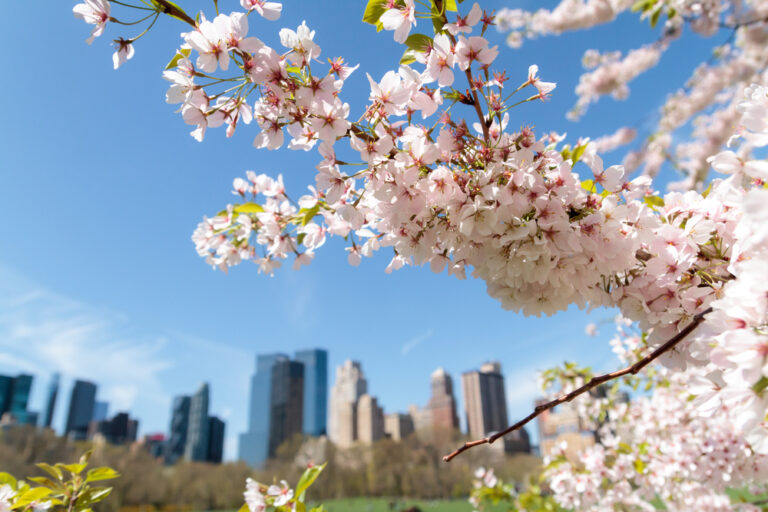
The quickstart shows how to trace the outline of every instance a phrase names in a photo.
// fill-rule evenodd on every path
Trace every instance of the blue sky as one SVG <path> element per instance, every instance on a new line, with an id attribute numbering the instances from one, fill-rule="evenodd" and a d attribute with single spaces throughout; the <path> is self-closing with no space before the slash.
<path id="1" fill-rule="evenodd" d="M 227 419 L 227 458 L 235 455 L 236 435 L 245 429 L 248 384 L 255 354 L 320 346 L 329 349 L 331 371 L 347 357 L 361 361 L 371 389 L 388 412 L 405 410 L 410 403 L 425 404 L 429 391 L 429 373 L 442 365 L 456 378 L 491 358 L 501 361 L 506 376 L 511 419 L 527 413 L 536 394 L 536 372 L 567 359 L 609 370 L 616 365 L 607 343 L 612 329 L 604 324 L 597 339 L 584 336 L 584 325 L 612 317 L 609 311 L 584 312 L 574 309 L 551 318 L 528 318 L 506 311 L 486 295 L 483 282 L 432 274 L 427 268 L 407 268 L 390 275 L 383 273 L 391 255 L 385 250 L 356 269 L 348 266 L 342 244 L 334 242 L 322 247 L 311 266 L 298 271 L 283 267 L 272 278 L 257 274 L 255 265 L 245 264 L 226 275 L 208 268 L 195 252 L 189 237 L 203 214 L 213 214 L 235 198 L 230 193 L 232 179 L 248 169 L 282 176 L 296 196 L 313 182 L 317 153 L 256 150 L 250 144 L 258 129 L 243 126 L 231 140 L 220 130 L 210 130 L 202 145 L 188 136 L 189 128 L 164 100 L 166 84 L 160 75 L 187 26 L 168 18 L 136 45 L 136 57 L 117 72 L 112 69 L 110 39 L 136 34 L 113 25 L 91 46 L 84 44 L 91 28 L 72 16 L 73 2 L 58 1 L 30 14 L 25 2 L 9 2 L 0 20 L 2 133 L 0 146 L 0 373 L 34 372 L 33 408 L 40 409 L 50 373 L 60 371 L 65 375 L 55 423 L 61 429 L 72 378 L 90 378 L 99 384 L 99 398 L 110 401 L 110 413 L 128 409 L 141 420 L 141 434 L 167 430 L 171 397 L 193 392 L 202 380 L 212 383 L 212 412 Z M 685 81 L 696 63 L 707 57 L 711 43 L 689 35 L 670 48 L 659 67 L 635 80 L 629 101 L 600 100 L 578 124 L 566 120 L 564 114 L 574 103 L 581 56 L 586 49 L 623 50 L 653 41 L 659 36 L 628 14 L 617 23 L 594 30 L 528 42 L 519 50 L 508 49 L 494 29 L 488 35 L 501 49 L 497 67 L 506 67 L 513 82 L 524 81 L 529 64 L 538 63 L 543 80 L 559 82 L 552 101 L 513 109 L 510 127 L 532 124 L 539 131 L 567 131 L 571 141 L 580 136 L 597 137 L 629 124 L 645 128 L 666 94 Z M 277 48 L 280 27 L 296 28 L 305 18 L 322 50 L 321 58 L 342 56 L 349 62 L 363 64 L 347 82 L 342 95 L 351 105 L 351 118 L 357 118 L 369 93 L 365 72 L 376 78 L 395 68 L 402 50 L 391 37 L 359 22 L 365 1 L 287 1 L 278 22 L 252 19 L 251 33 Z M 485 8 L 551 6 L 556 2 L 491 2 L 482 4 Z M 210 13 L 210 2 L 186 0 L 179 2 L 189 13 L 203 7 Z M 221 11 L 233 10 L 240 2 L 221 0 Z M 619 151 L 606 157 L 608 163 L 620 162 Z"/>

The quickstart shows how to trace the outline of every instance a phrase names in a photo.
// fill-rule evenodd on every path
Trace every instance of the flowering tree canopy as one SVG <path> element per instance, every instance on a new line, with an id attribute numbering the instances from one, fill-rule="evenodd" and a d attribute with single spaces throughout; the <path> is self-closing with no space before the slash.
<path id="1" fill-rule="evenodd" d="M 273 49 L 248 32 L 254 19 L 279 20 L 283 5 L 262 0 L 240 0 L 241 11 L 224 14 L 214 0 L 210 12 L 193 15 L 169 0 L 88 0 L 74 7 L 74 14 L 94 26 L 89 43 L 111 24 L 147 25 L 137 37 L 115 39 L 114 68 L 134 57 L 134 43 L 166 15 L 186 25 L 179 47 L 162 76 L 171 83 L 165 101 L 175 105 L 199 142 L 210 128 L 224 127 L 229 137 L 239 126 L 255 124 L 255 148 L 318 151 L 315 180 L 305 193 L 292 200 L 280 177 L 247 172 L 233 180 L 233 193 L 240 200 L 201 222 L 192 237 L 199 255 L 221 271 L 250 259 L 269 275 L 291 257 L 295 268 L 306 265 L 331 235 L 345 239 L 350 265 L 388 246 L 393 253 L 387 272 L 409 265 L 428 265 L 433 272 L 482 279 L 502 307 L 529 315 L 553 314 L 571 305 L 616 307 L 644 333 L 637 341 L 635 367 L 587 382 L 560 400 L 570 400 L 596 384 L 639 371 L 657 359 L 667 368 L 671 385 L 611 416 L 614 432 L 630 421 L 646 421 L 648 442 L 680 444 L 688 435 L 701 445 L 713 431 L 718 443 L 732 443 L 738 452 L 728 459 L 730 483 L 747 482 L 763 474 L 768 447 L 767 403 L 768 309 L 768 162 L 763 158 L 768 141 L 767 2 L 760 0 L 734 2 L 687 0 L 563 0 L 554 10 L 486 12 L 476 3 L 466 9 L 454 0 L 369 0 L 362 10 L 363 21 L 389 32 L 405 48 L 400 64 L 382 76 L 368 76 L 370 92 L 365 110 L 351 114 L 343 89 L 349 75 L 366 71 L 339 58 L 321 63 L 321 37 L 306 24 L 278 31 L 283 48 Z M 626 98 L 630 81 L 657 62 L 686 26 L 707 36 L 726 26 L 732 35 L 713 61 L 702 63 L 688 85 L 670 97 L 663 108 L 656 133 L 621 165 L 606 165 L 599 154 L 634 138 L 631 128 L 592 142 L 585 138 L 568 147 L 559 134 L 508 128 L 509 110 L 520 103 L 545 100 L 556 86 L 540 77 L 538 65 L 505 71 L 493 65 L 500 50 L 483 36 L 492 24 L 508 32 L 513 47 L 530 38 L 606 23 L 630 8 L 654 25 L 665 19 L 664 36 L 656 43 L 621 54 L 590 51 L 583 57 L 587 71 L 579 80 L 574 118 L 605 94 Z M 661 493 L 663 470 L 648 469 L 629 486 L 622 456 L 605 458 L 610 445 L 590 452 L 583 486 L 571 478 L 582 469 L 562 465 L 549 471 L 560 502 L 570 507 L 633 505 Z M 700 485 L 682 498 L 696 500 L 719 490 L 705 464 L 693 455 L 714 447 L 679 448 L 694 466 L 684 478 Z M 654 190 L 653 179 L 662 163 L 671 158 L 687 177 L 664 196 Z M 583 496 L 584 490 L 610 473 L 616 485 L 601 495 Z M 672 133 L 694 119 L 693 139 L 672 149 Z M 643 461 L 647 469 L 658 463 L 669 469 L 682 460 Z M 683 393 L 694 395 L 701 408 L 691 408 Z M 137 22 L 121 19 L 135 13 L 145 16 Z M 706 184 L 710 166 L 719 176 Z"/>

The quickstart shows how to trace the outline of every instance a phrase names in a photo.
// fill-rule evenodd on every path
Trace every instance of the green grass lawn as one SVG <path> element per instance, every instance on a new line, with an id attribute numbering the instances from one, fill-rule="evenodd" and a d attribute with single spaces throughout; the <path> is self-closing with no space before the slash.
<path id="1" fill-rule="evenodd" d="M 414 506 L 418 507 L 423 512 L 470 512 L 473 510 L 470 504 L 465 500 L 448 500 L 426 501 L 419 500 L 375 498 L 348 498 L 350 499 L 332 500 L 324 501 L 323 503 L 329 512 L 399 512 Z"/>

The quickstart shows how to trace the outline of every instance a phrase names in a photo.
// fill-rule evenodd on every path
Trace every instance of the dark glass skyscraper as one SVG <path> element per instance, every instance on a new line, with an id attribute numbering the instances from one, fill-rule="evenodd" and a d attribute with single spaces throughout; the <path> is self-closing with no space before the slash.
<path id="1" fill-rule="evenodd" d="M 184 456 L 188 430 L 189 426 L 190 396 L 178 396 L 173 400 L 169 437 L 166 447 L 165 460 L 167 464 L 173 464 Z"/>
<path id="2" fill-rule="evenodd" d="M 191 397 L 190 404 L 189 421 L 185 451 L 185 458 L 192 461 L 206 461 L 208 454 L 209 430 L 209 418 L 208 414 L 209 406 L 209 387 L 207 383 L 203 383 L 197 392 Z"/>
<path id="3" fill-rule="evenodd" d="M 48 387 L 43 423 L 42 426 L 46 428 L 51 428 L 60 384 L 60 374 L 55 372 L 52 376 L 51 381 Z"/>
<path id="4" fill-rule="evenodd" d="M 87 435 L 89 422 L 92 420 L 96 393 L 97 388 L 95 384 L 87 381 L 76 380 L 73 386 L 69 406 L 65 430 L 65 435 L 72 437 L 77 440 L 84 440 Z"/>
<path id="5" fill-rule="evenodd" d="M 18 419 L 26 418 L 29 398 L 33 379 L 32 375 L 20 374 L 13 381 L 9 406 L 9 411 Z"/>
<path id="6" fill-rule="evenodd" d="M 300 362 L 285 360 L 275 362 L 272 372 L 269 443 L 269 457 L 274 456 L 279 446 L 294 434 L 301 433 L 303 425 L 303 402 L 304 380 L 304 365 Z"/>
<path id="7" fill-rule="evenodd" d="M 0 418 L 5 413 L 9 411 L 10 407 L 10 403 L 13 384 L 14 378 L 9 376 L 0 375 Z"/>
<path id="8" fill-rule="evenodd" d="M 225 432 L 225 423 L 217 417 L 211 416 L 209 419 L 209 439 L 207 459 L 209 462 L 218 463 L 222 463 Z"/>
<path id="9" fill-rule="evenodd" d="M 328 354 L 326 350 L 318 349 L 296 351 L 295 357 L 296 361 L 303 363 L 304 367 L 303 408 L 303 422 L 302 433 L 313 436 L 320 436 L 327 433 L 328 372 Z"/>
<path id="10" fill-rule="evenodd" d="M 271 408 L 272 368 L 277 361 L 288 361 L 288 355 L 276 353 L 278 354 L 257 355 L 256 360 L 256 371 L 251 379 L 248 428 L 246 432 L 239 436 L 238 458 L 253 467 L 261 467 L 269 455 L 270 416 Z"/>

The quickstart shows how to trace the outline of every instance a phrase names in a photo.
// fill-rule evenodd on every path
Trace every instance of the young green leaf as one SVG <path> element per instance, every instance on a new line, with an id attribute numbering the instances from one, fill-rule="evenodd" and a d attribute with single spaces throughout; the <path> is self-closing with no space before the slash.
<path id="1" fill-rule="evenodd" d="M 386 12 L 386 0 L 369 0 L 366 6 L 363 17 L 362 21 L 369 24 L 374 25 L 379 24 L 379 20 L 382 15 Z"/>
<path id="2" fill-rule="evenodd" d="M 191 53 L 191 48 L 186 48 L 178 50 L 174 56 L 165 67 L 165 70 L 169 70 L 175 68 L 180 60 L 183 58 L 188 58 Z"/>
<path id="3" fill-rule="evenodd" d="M 86 479 L 86 482 L 90 482 L 117 478 L 121 475 L 116 471 L 109 467 L 98 467 L 100 468 L 95 468 L 88 471 Z"/>

